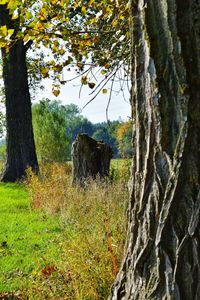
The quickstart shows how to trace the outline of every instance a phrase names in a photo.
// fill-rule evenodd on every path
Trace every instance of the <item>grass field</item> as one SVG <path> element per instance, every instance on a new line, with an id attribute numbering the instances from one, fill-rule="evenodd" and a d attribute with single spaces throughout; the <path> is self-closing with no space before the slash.
<path id="1" fill-rule="evenodd" d="M 121 172 L 119 172 L 119 163 L 115 162 L 113 166 L 113 184 L 103 185 L 98 182 L 91 182 L 86 190 L 82 190 L 71 187 L 70 167 L 66 170 L 66 166 L 53 165 L 43 170 L 41 178 L 29 174 L 29 180 L 25 185 L 15 184 L 0 184 L 0 209 L 1 213 L 0 224 L 0 299 L 68 299 L 79 300 L 106 299 L 122 258 L 126 232 L 126 213 L 128 196 L 126 187 L 124 170 L 127 169 L 127 164 L 121 165 Z"/>
<path id="2" fill-rule="evenodd" d="M 57 218 L 49 216 L 47 217 L 45 213 L 35 211 L 31 209 L 28 193 L 23 186 L 11 184 L 0 184 L 0 209 L 1 213 L 0 224 L 1 231 L 0 232 L 0 292 L 5 291 L 9 291 L 22 290 L 28 287 L 29 283 L 32 279 L 33 274 L 44 268 L 47 263 L 51 264 L 56 256 L 59 261 L 61 251 L 59 247 L 58 247 L 63 231 Z"/>

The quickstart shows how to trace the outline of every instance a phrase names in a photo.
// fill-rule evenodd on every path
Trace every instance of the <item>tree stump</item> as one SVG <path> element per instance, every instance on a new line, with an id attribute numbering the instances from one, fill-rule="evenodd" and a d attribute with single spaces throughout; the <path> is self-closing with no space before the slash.
<path id="1" fill-rule="evenodd" d="M 86 180 L 89 178 L 95 179 L 98 175 L 102 179 L 109 176 L 109 172 L 110 162 L 112 155 L 112 150 L 110 146 L 102 141 L 97 141 L 93 139 L 86 134 L 79 134 L 76 138 L 72 145 L 72 155 L 73 169 L 72 167 L 73 184 L 83 186 Z"/>

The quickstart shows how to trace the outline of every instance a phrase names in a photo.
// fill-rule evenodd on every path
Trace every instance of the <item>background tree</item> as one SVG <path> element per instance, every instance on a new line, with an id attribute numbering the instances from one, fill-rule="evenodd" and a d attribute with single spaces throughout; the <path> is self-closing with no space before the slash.
<path id="1" fill-rule="evenodd" d="M 89 135 L 90 136 L 92 136 L 93 132 L 93 124 L 86 118 L 81 114 L 81 111 L 77 105 L 73 104 L 70 104 L 65 106 L 66 114 L 65 112 L 66 118 L 66 129 L 68 133 L 70 144 L 71 145 L 79 133 L 85 133 Z"/>
<path id="2" fill-rule="evenodd" d="M 69 139 L 68 132 L 66 126 L 66 111 L 65 107 L 61 105 L 58 101 L 50 101 L 46 99 L 37 104 L 34 105 L 32 110 L 33 112 L 33 124 L 35 140 L 36 144 L 36 148 L 39 161 L 44 162 L 63 162 L 70 159 L 70 152 Z"/>
<path id="3" fill-rule="evenodd" d="M 51 101 L 48 99 L 43 99 L 38 103 L 34 105 L 32 109 L 33 113 L 33 124 L 35 140 L 36 144 L 36 148 L 39 161 L 44 162 L 63 162 L 71 159 L 71 146 L 76 137 L 80 133 L 86 133 L 91 136 L 93 132 L 93 124 L 80 114 L 80 109 L 76 105 L 72 104 L 66 105 L 62 105 L 60 101 L 55 100 Z"/>
<path id="4" fill-rule="evenodd" d="M 132 135 L 133 127 L 133 123 L 132 121 L 128 121 L 123 123 L 119 126 L 119 127 L 117 131 L 117 137 L 119 153 L 122 158 L 131 158 L 133 154 Z"/>
<path id="5" fill-rule="evenodd" d="M 86 118 L 82 115 L 80 110 L 75 104 L 62 105 L 60 101 L 44 99 L 32 107 L 33 114 L 33 126 L 37 153 L 39 161 L 46 162 L 56 161 L 60 162 L 72 159 L 71 158 L 71 146 L 77 135 L 81 133 L 84 133 L 98 141 L 102 140 L 111 146 L 113 152 L 116 158 L 118 155 L 117 132 L 119 125 L 122 124 L 118 121 L 106 122 L 93 124 Z"/>
<path id="6" fill-rule="evenodd" d="M 2 49 L 1 49 L 3 68 L 3 77 L 5 89 L 6 122 L 7 138 L 7 157 L 5 169 L 1 179 L 3 181 L 15 181 L 25 175 L 25 171 L 27 167 L 31 167 L 36 173 L 38 170 L 38 166 L 33 135 L 31 109 L 31 105 L 30 98 L 27 75 L 26 58 L 26 52 L 28 49 L 28 44 L 24 44 L 23 39 L 19 38 L 15 40 L 17 35 L 20 30 L 20 21 L 18 17 L 15 19 L 12 18 L 12 13 L 17 7 L 15 2 L 8 7 L 4 4 L 8 1 L 3 1 L 0 5 L 0 33 L 1 39 L 0 41 Z M 8 41 L 5 42 L 6 37 Z"/>
<path id="7" fill-rule="evenodd" d="M 117 129 L 120 123 L 119 121 L 108 121 L 110 122 L 106 122 L 98 123 L 93 125 L 94 129 L 94 131 L 92 137 L 97 140 L 102 140 L 111 146 L 113 153 L 113 157 L 118 157 L 118 152 L 117 133 Z"/>
<path id="8" fill-rule="evenodd" d="M 136 137 L 135 141 L 136 155 L 132 172 L 131 186 L 131 197 L 129 213 L 129 232 L 126 251 L 120 271 L 112 288 L 111 299 L 183 299 L 192 300 L 200 298 L 200 237 L 199 224 L 200 202 L 200 155 L 199 151 L 200 139 L 200 91 L 199 87 L 200 61 L 199 51 L 200 47 L 200 2 L 195 0 L 176 1 L 162 0 L 148 0 L 145 5 L 143 0 L 131 0 L 132 70 L 132 105 L 136 122 Z"/>

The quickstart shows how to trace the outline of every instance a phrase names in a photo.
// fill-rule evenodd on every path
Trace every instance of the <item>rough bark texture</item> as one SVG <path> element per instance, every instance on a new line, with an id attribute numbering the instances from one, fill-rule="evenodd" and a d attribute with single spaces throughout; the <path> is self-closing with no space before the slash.
<path id="1" fill-rule="evenodd" d="M 25 170 L 29 167 L 32 167 L 33 171 L 38 172 L 38 166 L 35 148 L 32 125 L 31 103 L 30 99 L 26 61 L 26 48 L 24 45 L 22 40 L 16 41 L 10 46 L 10 50 L 7 54 L 4 48 L 2 49 L 3 71 L 3 76 L 5 88 L 6 104 L 6 114 L 7 136 L 7 158 L 5 170 L 2 176 L 1 180 L 7 182 L 12 182 L 22 178 L 25 174 Z M 17 30 L 18 25 L 17 21 L 13 21 L 11 20 L 8 12 L 4 6 L 0 6 L 0 26 L 5 25 L 9 28 L 13 28 Z"/>
<path id="2" fill-rule="evenodd" d="M 102 141 L 97 141 L 91 138 L 85 134 L 79 134 L 72 145 L 72 151 L 73 173 L 73 184 L 84 185 L 84 183 L 89 177 L 94 179 L 99 175 L 101 179 L 109 176 L 110 160 L 112 156 L 112 151 L 111 147 Z"/>
<path id="3" fill-rule="evenodd" d="M 200 57 L 199 53 L 200 45 L 200 0 L 148 0 L 146 4 L 141 0 L 131 0 L 132 70 L 132 105 L 136 123 L 135 140 L 136 156 L 134 160 L 131 181 L 131 198 L 129 212 L 129 230 L 125 255 L 120 271 L 112 288 L 110 299 L 169 299 L 196 300 L 200 299 L 200 234 L 199 223 L 200 201 Z"/>

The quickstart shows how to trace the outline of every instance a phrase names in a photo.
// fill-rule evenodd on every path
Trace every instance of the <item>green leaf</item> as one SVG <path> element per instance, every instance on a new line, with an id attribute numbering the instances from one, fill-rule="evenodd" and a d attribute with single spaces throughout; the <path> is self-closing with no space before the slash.
<path id="1" fill-rule="evenodd" d="M 15 30 L 13 29 L 8 29 L 8 35 L 11 36 L 12 36 Z"/>
<path id="2" fill-rule="evenodd" d="M 7 43 L 5 42 L 0 41 L 0 48 L 2 48 L 6 47 Z"/>
<path id="3" fill-rule="evenodd" d="M 87 12 L 87 8 L 84 6 L 82 6 L 81 10 L 84 16 Z"/>
<path id="4" fill-rule="evenodd" d="M 107 70 L 103 70 L 105 69 L 101 70 L 101 74 L 104 75 L 107 73 Z"/>
<path id="5" fill-rule="evenodd" d="M 7 27 L 5 24 L 3 27 L 2 25 L 0 29 L 2 33 L 4 36 L 7 36 Z"/>
<path id="6" fill-rule="evenodd" d="M 13 11 L 19 6 L 23 3 L 22 2 L 21 0 L 9 0 L 8 2 L 7 0 L 8 6 L 7 5 L 8 9 L 12 10 Z"/>
<path id="7" fill-rule="evenodd" d="M 28 20 L 32 19 L 33 16 L 31 12 L 27 11 L 26 14 L 26 19 Z"/>
<path id="8" fill-rule="evenodd" d="M 107 89 L 103 89 L 102 92 L 103 94 L 107 94 L 108 92 L 108 90 Z"/>
<path id="9" fill-rule="evenodd" d="M 0 5 L 5 5 L 8 1 L 9 0 L 0 0 Z"/>

